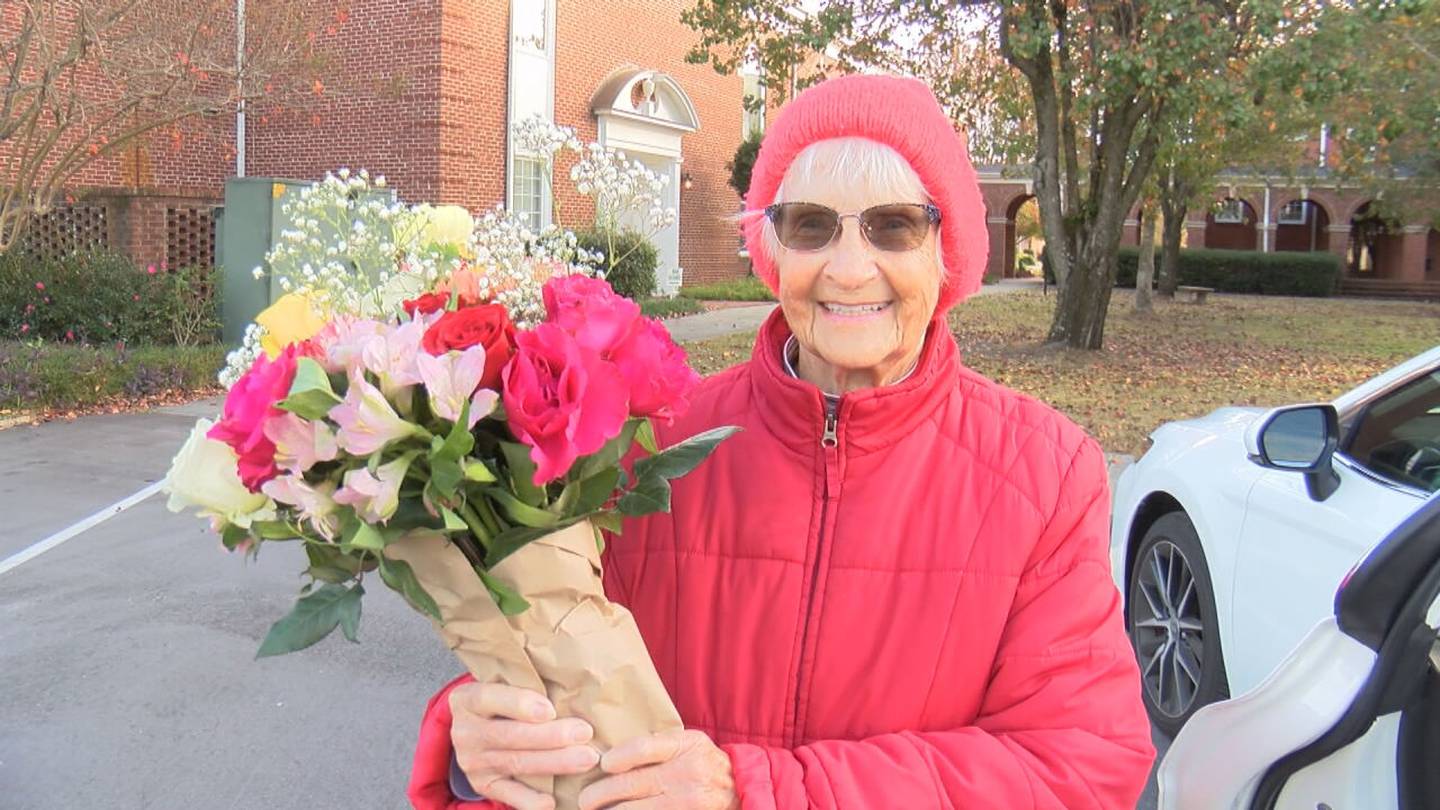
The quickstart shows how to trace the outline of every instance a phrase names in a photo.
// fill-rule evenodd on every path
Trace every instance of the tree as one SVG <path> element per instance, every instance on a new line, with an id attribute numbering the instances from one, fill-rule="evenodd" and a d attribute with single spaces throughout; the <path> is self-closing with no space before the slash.
<path id="1" fill-rule="evenodd" d="M 1190 78 L 1212 72 L 1248 29 L 1267 37 L 1281 23 L 1281 0 L 1004 0 L 986 4 L 897 3 L 872 0 L 826 0 L 811 15 L 797 14 L 787 0 L 700 0 L 684 19 L 703 35 L 694 56 L 725 70 L 747 56 L 778 72 L 800 62 L 803 53 L 824 49 L 838 58 L 841 68 L 886 67 L 926 77 L 949 110 L 977 109 L 968 116 L 988 154 L 1008 154 L 1030 146 L 1035 191 L 1059 294 L 1048 340 L 1078 348 L 1100 349 L 1117 266 L 1116 257 L 1125 221 L 1153 167 L 1172 107 L 1191 92 Z M 1005 111 L 1016 97 L 1028 99 L 1027 125 L 1007 127 Z M 1000 89 L 1019 78 L 1026 93 L 1008 95 Z M 1011 70 L 993 71 L 996 53 Z M 955 59 L 954 54 L 977 54 L 974 60 Z"/>
<path id="2" fill-rule="evenodd" d="M 742 199 L 748 194 L 754 162 L 758 156 L 763 133 L 756 131 L 740 143 L 732 160 L 727 164 L 726 168 L 730 173 L 728 183 Z"/>
<path id="3" fill-rule="evenodd" d="M 109 158 L 140 140 L 167 131 L 181 139 L 179 124 L 231 112 L 244 100 L 280 101 L 295 93 L 321 91 L 315 70 L 323 61 L 315 50 L 316 30 L 344 22 L 346 11 L 334 3 L 285 0 L 250 0 L 246 6 L 243 58 L 237 59 L 236 0 L 0 0 L 0 70 L 6 83 L 0 93 L 0 252 L 14 245 L 34 215 L 45 213 L 62 195 L 66 185 L 90 164 Z"/>

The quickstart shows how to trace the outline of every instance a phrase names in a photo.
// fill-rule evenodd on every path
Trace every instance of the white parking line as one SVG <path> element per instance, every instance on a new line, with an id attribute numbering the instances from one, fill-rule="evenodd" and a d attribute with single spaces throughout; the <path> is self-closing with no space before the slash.
<path id="1" fill-rule="evenodd" d="M 24 563 L 60 545 L 70 539 L 96 526 L 110 518 L 145 500 L 160 491 L 164 483 L 162 479 L 123 499 L 1 561 L 0 562 L 0 576 Z"/>

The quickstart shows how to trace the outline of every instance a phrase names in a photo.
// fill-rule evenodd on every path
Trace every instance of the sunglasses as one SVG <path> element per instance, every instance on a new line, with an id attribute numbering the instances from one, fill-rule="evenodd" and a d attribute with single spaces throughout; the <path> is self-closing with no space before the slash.
<path id="1" fill-rule="evenodd" d="M 869 244 L 882 251 L 899 252 L 914 250 L 923 244 L 931 226 L 941 221 L 941 211 L 932 204 L 897 203 L 874 206 L 857 213 L 842 214 L 824 205 L 801 202 L 772 204 L 765 209 L 765 215 L 772 222 L 779 243 L 788 249 L 803 251 L 816 251 L 826 248 L 838 237 L 842 229 L 841 220 L 853 217 L 859 221 L 861 233 Z"/>

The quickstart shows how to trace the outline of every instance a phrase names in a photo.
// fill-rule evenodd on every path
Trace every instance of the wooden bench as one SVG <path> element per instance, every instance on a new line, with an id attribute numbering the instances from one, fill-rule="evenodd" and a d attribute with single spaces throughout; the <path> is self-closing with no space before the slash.
<path id="1" fill-rule="evenodd" d="M 1179 286 L 1176 288 L 1177 298 L 1183 301 L 1199 305 L 1205 303 L 1207 297 L 1209 293 L 1214 292 L 1213 288 L 1202 287 L 1198 286 Z"/>

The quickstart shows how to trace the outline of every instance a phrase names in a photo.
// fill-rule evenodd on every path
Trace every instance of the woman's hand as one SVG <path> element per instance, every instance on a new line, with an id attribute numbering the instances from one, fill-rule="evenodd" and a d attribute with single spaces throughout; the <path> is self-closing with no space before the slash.
<path id="1" fill-rule="evenodd" d="M 578 797 L 581 810 L 666 810 L 683 808 L 690 810 L 737 810 L 740 805 L 735 791 L 730 760 L 702 731 L 684 730 L 636 738 L 620 745 L 606 753 L 601 761 L 602 770 L 612 775 L 587 786 Z"/>
<path id="2" fill-rule="evenodd" d="M 594 768 L 601 757 L 589 743 L 594 733 L 589 724 L 577 718 L 556 719 L 555 709 L 545 696 L 530 690 L 499 684 L 468 683 L 453 690 L 449 697 L 453 718 L 451 733 L 457 762 L 479 794 L 519 810 L 551 810 L 555 805 L 553 797 L 534 790 L 512 777 L 525 775 L 581 774 Z"/>

